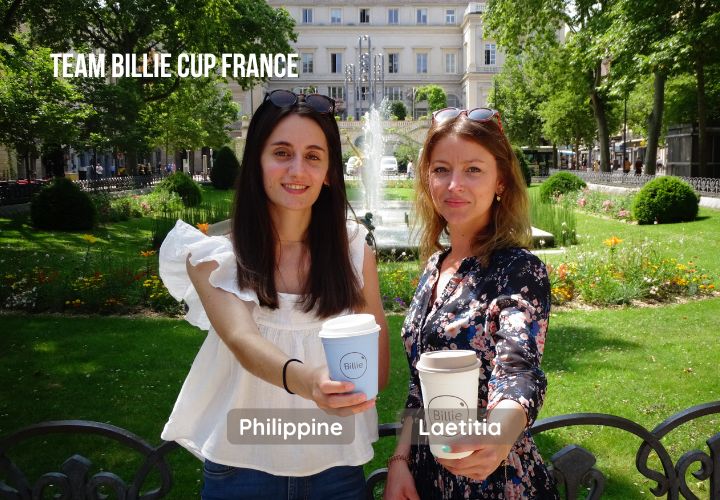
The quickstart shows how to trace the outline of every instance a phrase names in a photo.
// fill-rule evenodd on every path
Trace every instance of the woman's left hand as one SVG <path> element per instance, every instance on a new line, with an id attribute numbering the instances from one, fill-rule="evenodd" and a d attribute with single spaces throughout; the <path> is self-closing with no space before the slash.
<path id="1" fill-rule="evenodd" d="M 513 445 L 468 443 L 469 444 L 456 444 L 451 447 L 451 452 L 474 451 L 471 455 L 460 459 L 449 459 L 435 458 L 439 463 L 454 475 L 467 477 L 479 481 L 485 480 L 488 476 L 494 472 L 509 455 Z"/>

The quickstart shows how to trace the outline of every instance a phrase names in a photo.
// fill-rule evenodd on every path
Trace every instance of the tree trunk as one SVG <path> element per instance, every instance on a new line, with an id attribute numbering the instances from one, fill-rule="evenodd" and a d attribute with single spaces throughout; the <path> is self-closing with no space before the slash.
<path id="1" fill-rule="evenodd" d="M 699 51 L 696 55 L 695 66 L 696 64 L 698 119 L 698 158 L 699 162 L 698 175 L 701 177 L 711 177 L 707 167 L 706 149 L 707 133 L 707 110 L 705 86 L 704 64 L 702 55 Z"/>
<path id="2" fill-rule="evenodd" d="M 665 84 L 667 79 L 667 73 L 657 68 L 654 72 L 654 93 L 653 108 L 648 120 L 648 131 L 647 146 L 645 154 L 645 173 L 649 175 L 656 175 L 656 163 L 658 143 L 663 121 Z"/>
<path id="3" fill-rule="evenodd" d="M 605 106 L 602 98 L 597 91 L 597 89 L 593 89 L 590 96 L 594 115 L 597 124 L 600 153 L 600 171 L 606 172 L 610 172 L 610 160 L 609 153 L 610 145 L 608 127 Z"/>

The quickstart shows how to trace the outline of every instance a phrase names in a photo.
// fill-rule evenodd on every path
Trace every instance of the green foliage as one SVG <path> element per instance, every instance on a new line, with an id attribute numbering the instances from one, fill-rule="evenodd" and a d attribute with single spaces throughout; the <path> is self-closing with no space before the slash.
<path id="1" fill-rule="evenodd" d="M 102 223 L 124 221 L 137 214 L 133 214 L 133 205 L 130 198 L 126 197 L 113 199 L 108 193 L 101 192 L 91 194 L 90 197 L 98 213 L 98 220 Z M 138 217 L 141 214 L 137 213 Z"/>
<path id="2" fill-rule="evenodd" d="M 550 177 L 541 184 L 540 189 L 540 199 L 544 202 L 549 202 L 556 196 L 580 190 L 586 187 L 586 184 L 583 180 L 576 176 L 567 172 L 558 172 Z"/>
<path id="3" fill-rule="evenodd" d="M 200 186 L 189 176 L 182 172 L 175 172 L 161 181 L 156 187 L 154 191 L 167 192 L 174 192 L 178 194 L 186 207 L 193 207 L 200 204 L 202 197 Z"/>
<path id="4" fill-rule="evenodd" d="M 646 184 L 639 192 L 635 198 L 632 208 L 633 215 L 640 224 L 663 223 L 691 221 L 696 218 L 699 207 L 699 197 L 690 185 L 680 179 L 670 176 L 657 178 Z"/>
<path id="5" fill-rule="evenodd" d="M 415 97 L 416 103 L 427 99 L 428 103 L 428 112 L 431 113 L 437 110 L 447 107 L 447 95 L 444 89 L 438 85 L 434 84 L 430 84 L 418 88 Z"/>
<path id="6" fill-rule="evenodd" d="M 519 147 L 513 147 L 513 151 L 516 157 L 527 186 L 530 187 L 532 179 L 532 175 L 527 159 Z"/>
<path id="7" fill-rule="evenodd" d="M 98 215 L 95 207 L 87 194 L 71 181 L 63 177 L 58 177 L 49 185 L 43 188 L 33 199 L 31 203 L 31 219 L 34 227 L 39 229 L 54 230 L 88 230 L 93 228 L 97 221 Z"/>
<path id="8" fill-rule="evenodd" d="M 545 203 L 541 201 L 537 188 L 530 191 L 530 214 L 531 224 L 535 227 L 550 233 L 554 235 L 555 246 L 566 246 L 573 245 L 577 243 L 575 214 L 571 206 L 565 203 L 555 204 Z M 547 242 L 543 243 L 541 240 L 539 247 L 549 246 Z"/>
<path id="9" fill-rule="evenodd" d="M 416 144 L 406 143 L 402 143 L 397 146 L 394 154 L 398 162 L 398 166 L 401 171 L 407 171 L 407 163 L 410 161 L 416 162 L 419 150 L 419 146 Z"/>
<path id="10" fill-rule="evenodd" d="M 232 188 L 234 185 L 240 169 L 240 165 L 232 149 L 227 146 L 223 146 L 218 152 L 214 164 L 213 168 L 210 173 L 210 180 L 215 188 L 224 190 Z"/>
<path id="11" fill-rule="evenodd" d="M 390 105 L 390 110 L 391 114 L 395 116 L 397 120 L 404 120 L 407 115 L 407 109 L 405 105 L 402 101 L 393 101 Z"/>
<path id="12" fill-rule="evenodd" d="M 388 254 L 381 258 L 377 268 L 380 281 L 380 290 L 384 310 L 388 312 L 398 312 L 405 311 L 411 302 L 418 283 L 420 269 L 417 260 L 408 260 L 417 258 L 404 251 L 398 252 L 393 248 Z"/>
<path id="13" fill-rule="evenodd" d="M 630 221 L 634 220 L 631 212 L 631 207 L 636 193 L 624 194 L 611 194 L 600 191 L 586 189 L 584 190 L 567 194 L 563 201 L 583 211 L 623 221 Z"/>

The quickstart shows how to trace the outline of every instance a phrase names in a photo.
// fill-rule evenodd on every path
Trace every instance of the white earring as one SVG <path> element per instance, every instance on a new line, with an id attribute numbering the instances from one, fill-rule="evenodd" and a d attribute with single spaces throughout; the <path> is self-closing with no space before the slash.
<path id="1" fill-rule="evenodd" d="M 498 194 L 496 194 L 496 198 L 497 202 L 500 202 L 501 200 L 501 196 Z"/>

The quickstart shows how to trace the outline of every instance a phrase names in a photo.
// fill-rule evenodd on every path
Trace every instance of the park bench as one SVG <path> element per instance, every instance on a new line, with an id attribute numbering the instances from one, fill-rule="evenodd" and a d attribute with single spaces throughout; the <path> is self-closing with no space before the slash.
<path id="1" fill-rule="evenodd" d="M 78 420 L 65 420 L 39 423 L 22 429 L 0 439 L 0 499 L 26 499 L 45 498 L 50 491 L 65 499 L 92 499 L 105 497 L 127 499 L 159 499 L 169 495 L 173 482 L 173 475 L 167 459 L 168 454 L 181 447 L 175 442 L 164 442 L 154 447 L 129 431 L 109 424 Z M 599 413 L 581 413 L 561 415 L 538 420 L 531 429 L 533 436 L 558 428 L 577 426 L 596 426 L 615 428 L 633 435 L 641 440 L 635 459 L 635 468 L 655 485 L 650 490 L 656 497 L 697 499 L 686 482 L 686 474 L 689 470 L 698 481 L 706 482 L 707 499 L 720 500 L 720 431 L 707 439 L 708 452 L 697 450 L 686 451 L 675 463 L 662 442 L 663 437 L 684 424 L 708 415 L 720 415 L 720 400 L 692 407 L 671 416 L 651 430 L 623 417 Z M 93 464 L 87 457 L 72 453 L 57 471 L 46 472 L 31 482 L 10 457 L 12 451 L 30 445 L 38 439 L 53 434 L 88 435 L 102 436 L 129 448 L 140 456 L 139 466 L 129 482 L 112 472 L 104 471 L 90 475 Z M 596 466 L 596 457 L 589 451 L 577 445 L 569 445 L 554 454 L 549 461 L 552 472 L 567 499 L 583 498 L 600 499 L 607 479 Z M 366 480 L 367 498 L 372 499 L 381 490 L 388 471 L 384 468 L 372 472 Z M 400 423 L 380 424 L 379 431 L 381 439 L 395 437 Z M 151 473 L 155 474 L 160 486 L 148 491 L 144 484 Z M 649 463 L 650 454 L 654 452 L 659 469 Z"/>

